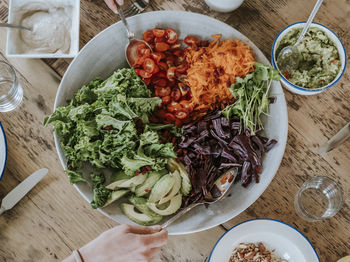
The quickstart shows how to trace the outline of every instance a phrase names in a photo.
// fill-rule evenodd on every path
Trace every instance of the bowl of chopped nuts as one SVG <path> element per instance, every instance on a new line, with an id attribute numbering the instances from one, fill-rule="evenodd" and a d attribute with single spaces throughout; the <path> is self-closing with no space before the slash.
<path id="1" fill-rule="evenodd" d="M 254 219 L 238 224 L 226 232 L 216 243 L 210 255 L 208 262 L 230 262 L 249 261 L 253 262 L 257 261 L 284 262 L 320 262 L 319 258 L 315 250 L 307 238 L 295 228 L 281 221 L 270 219 Z"/>

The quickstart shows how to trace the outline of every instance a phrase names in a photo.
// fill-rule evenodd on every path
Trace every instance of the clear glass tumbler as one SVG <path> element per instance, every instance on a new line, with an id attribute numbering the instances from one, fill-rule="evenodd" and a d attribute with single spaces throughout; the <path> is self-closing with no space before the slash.
<path id="1" fill-rule="evenodd" d="M 330 178 L 322 176 L 316 176 L 304 182 L 304 183 L 295 197 L 294 205 L 297 213 L 300 217 L 308 221 L 313 222 L 323 220 L 331 217 L 335 215 L 341 208 L 343 204 L 343 193 L 342 189 L 335 181 Z"/>
<path id="2" fill-rule="evenodd" d="M 6 112 L 10 111 L 14 109 L 21 103 L 23 96 L 23 88 L 19 85 L 14 68 L 6 62 L 0 60 L 0 112 Z"/>

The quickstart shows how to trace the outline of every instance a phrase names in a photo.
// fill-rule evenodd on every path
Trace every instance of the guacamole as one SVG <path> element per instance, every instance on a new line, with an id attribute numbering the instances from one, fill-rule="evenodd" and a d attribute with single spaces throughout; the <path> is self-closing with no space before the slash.
<path id="1" fill-rule="evenodd" d="M 332 40 L 327 36 L 325 32 L 318 28 L 314 27 L 310 27 L 303 40 L 297 47 L 301 55 L 301 60 L 296 70 L 285 72 L 280 72 L 293 84 L 305 88 L 316 89 L 327 85 L 334 80 L 340 71 L 341 65 L 337 48 Z M 278 44 L 276 52 L 276 56 L 277 58 L 279 53 L 285 46 L 292 46 L 297 40 L 302 29 L 293 29 L 284 36 Z"/>

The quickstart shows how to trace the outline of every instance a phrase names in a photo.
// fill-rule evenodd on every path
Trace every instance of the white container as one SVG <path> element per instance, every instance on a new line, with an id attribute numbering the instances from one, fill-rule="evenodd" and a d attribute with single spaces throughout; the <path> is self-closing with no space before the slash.
<path id="1" fill-rule="evenodd" d="M 8 28 L 7 36 L 6 55 L 7 57 L 26 58 L 70 58 L 74 57 L 78 54 L 79 50 L 79 38 L 80 16 L 80 0 L 41 0 L 47 3 L 58 3 L 64 5 L 72 5 L 71 21 L 72 19 L 71 32 L 71 40 L 69 53 L 63 54 L 65 53 L 19 53 L 19 41 L 15 41 L 18 37 L 18 29 Z M 39 2 L 36 0 L 10 0 L 9 9 L 8 22 L 13 24 L 16 14 L 16 10 L 21 6 L 28 3 L 35 2 Z"/>
<path id="2" fill-rule="evenodd" d="M 243 0 L 205 0 L 205 3 L 212 9 L 219 12 L 230 12 L 238 8 L 243 2 Z"/>
<path id="3" fill-rule="evenodd" d="M 318 28 L 325 32 L 329 38 L 333 41 L 338 50 L 339 56 L 341 63 L 341 67 L 339 72 L 335 79 L 330 83 L 326 86 L 320 88 L 314 89 L 305 88 L 297 86 L 288 81 L 282 74 L 280 74 L 281 78 L 282 86 L 291 92 L 302 95 L 313 95 L 318 94 L 326 90 L 337 83 L 342 76 L 344 72 L 346 67 L 347 59 L 345 49 L 341 41 L 337 35 L 331 30 L 325 26 L 317 23 L 312 23 L 312 27 Z M 277 36 L 274 40 L 272 47 L 271 53 L 271 57 L 272 63 L 274 68 L 278 69 L 276 61 L 276 50 L 279 43 L 282 38 L 291 30 L 297 28 L 303 28 L 306 22 L 299 22 L 294 24 L 290 25 L 282 30 Z"/>

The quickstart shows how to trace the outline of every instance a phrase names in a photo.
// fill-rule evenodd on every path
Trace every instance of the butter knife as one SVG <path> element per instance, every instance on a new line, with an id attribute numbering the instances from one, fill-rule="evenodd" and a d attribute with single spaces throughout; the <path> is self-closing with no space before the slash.
<path id="1" fill-rule="evenodd" d="M 318 153 L 321 155 L 323 155 L 328 152 L 332 150 L 340 145 L 346 141 L 350 136 L 350 122 L 347 124 L 335 135 L 327 142 L 319 148 Z"/>
<path id="2" fill-rule="evenodd" d="M 23 181 L 5 196 L 2 201 L 0 209 L 0 215 L 7 210 L 8 210 L 14 207 L 31 189 L 48 173 L 48 169 L 47 168 L 43 168 L 43 169 L 38 170 L 32 174 Z"/>

